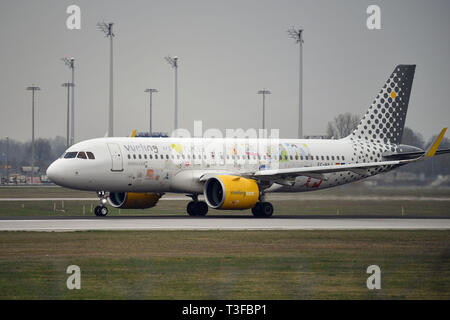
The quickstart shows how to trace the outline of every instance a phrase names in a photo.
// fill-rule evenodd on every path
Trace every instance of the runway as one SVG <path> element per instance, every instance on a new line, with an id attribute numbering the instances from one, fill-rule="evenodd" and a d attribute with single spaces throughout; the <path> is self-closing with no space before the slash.
<path id="1" fill-rule="evenodd" d="M 77 231 L 100 230 L 450 230 L 450 219 L 445 219 L 379 218 L 318 218 L 288 217 L 264 219 L 241 217 L 236 218 L 210 217 L 199 218 L 185 217 L 111 217 L 101 218 L 97 217 L 87 218 L 81 218 L 67 217 L 69 218 L 22 219 L 0 220 L 0 231 Z"/>

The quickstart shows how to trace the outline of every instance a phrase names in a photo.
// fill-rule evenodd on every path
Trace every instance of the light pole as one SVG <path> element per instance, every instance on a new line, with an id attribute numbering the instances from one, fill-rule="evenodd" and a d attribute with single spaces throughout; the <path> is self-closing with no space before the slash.
<path id="1" fill-rule="evenodd" d="M 6 184 L 9 184 L 9 137 L 6 137 Z"/>
<path id="2" fill-rule="evenodd" d="M 175 102 L 174 121 L 174 130 L 178 129 L 178 95 L 177 76 L 178 62 L 178 58 L 177 56 L 173 57 L 173 58 L 169 56 L 165 57 L 165 59 L 175 70 Z"/>
<path id="3" fill-rule="evenodd" d="M 262 94 L 263 100 L 263 110 L 262 115 L 263 113 L 262 122 L 262 128 L 264 131 L 265 127 L 265 96 L 266 94 L 270 94 L 272 93 L 268 90 L 264 89 L 258 91 L 257 94 Z"/>
<path id="4" fill-rule="evenodd" d="M 303 65 L 302 59 L 303 43 L 303 29 L 296 29 L 293 27 L 287 31 L 290 37 L 292 37 L 295 41 L 296 39 L 296 43 L 299 43 L 300 48 L 299 53 L 299 114 L 298 133 L 298 137 L 299 139 L 303 138 L 303 125 L 302 94 L 302 79 L 303 69 L 302 65 Z"/>
<path id="5" fill-rule="evenodd" d="M 109 84 L 110 90 L 109 101 L 109 105 L 108 128 L 108 136 L 110 137 L 114 136 L 114 132 L 113 127 L 114 127 L 113 116 L 113 37 L 116 35 L 112 31 L 113 23 L 109 23 L 107 24 L 103 22 L 96 23 L 100 31 L 104 32 L 106 36 L 110 38 L 110 80 Z"/>
<path id="6" fill-rule="evenodd" d="M 65 57 L 66 58 L 62 58 L 62 61 L 71 69 L 72 73 L 72 81 L 71 83 L 73 84 L 72 89 L 72 100 L 71 119 L 71 132 L 69 145 L 73 145 L 74 144 L 75 130 L 75 121 L 74 116 L 75 112 L 74 97 L 74 61 L 75 59 L 73 57 L 69 59 Z"/>
<path id="7" fill-rule="evenodd" d="M 61 84 L 63 87 L 67 87 L 67 109 L 66 128 L 66 148 L 69 148 L 70 144 L 70 135 L 69 130 L 70 124 L 69 126 L 70 112 L 70 88 L 74 86 L 74 84 L 70 82 L 69 82 Z"/>
<path id="8" fill-rule="evenodd" d="M 31 182 L 33 185 L 34 181 L 34 163 L 35 153 L 35 149 L 34 134 L 34 109 L 35 91 L 37 91 L 41 90 L 40 87 L 32 85 L 32 86 L 26 88 L 26 90 L 32 91 L 32 150 L 31 169 Z"/>
<path id="9" fill-rule="evenodd" d="M 158 91 L 157 89 L 149 88 L 147 90 L 146 88 L 144 92 L 148 92 L 150 97 L 150 104 L 149 115 L 150 113 L 149 122 L 149 132 L 150 138 L 152 135 L 152 95 L 153 93 L 157 93 Z"/>

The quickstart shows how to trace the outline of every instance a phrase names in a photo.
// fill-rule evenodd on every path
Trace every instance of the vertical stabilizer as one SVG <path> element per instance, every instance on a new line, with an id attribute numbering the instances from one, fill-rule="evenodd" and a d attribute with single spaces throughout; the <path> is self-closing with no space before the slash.
<path id="1" fill-rule="evenodd" d="M 348 138 L 355 140 L 362 140 L 375 143 L 397 144 L 401 143 L 402 136 L 406 118 L 409 101 L 416 65 L 398 65 L 388 79 L 357 127 Z"/>

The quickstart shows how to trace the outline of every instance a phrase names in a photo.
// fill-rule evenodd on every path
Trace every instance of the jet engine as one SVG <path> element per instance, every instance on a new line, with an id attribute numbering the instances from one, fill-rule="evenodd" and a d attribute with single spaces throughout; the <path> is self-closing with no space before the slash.
<path id="1" fill-rule="evenodd" d="M 129 209 L 146 209 L 155 206 L 162 194 L 158 193 L 138 193 L 116 192 L 109 193 L 108 201 L 110 205 L 116 208 Z"/>
<path id="2" fill-rule="evenodd" d="M 259 190 L 258 185 L 255 180 L 244 178 L 238 176 L 222 175 L 217 175 L 219 176 L 212 177 L 207 180 L 204 186 L 204 194 L 206 202 L 210 207 L 215 209 L 238 210 L 253 208 L 259 199 Z"/>

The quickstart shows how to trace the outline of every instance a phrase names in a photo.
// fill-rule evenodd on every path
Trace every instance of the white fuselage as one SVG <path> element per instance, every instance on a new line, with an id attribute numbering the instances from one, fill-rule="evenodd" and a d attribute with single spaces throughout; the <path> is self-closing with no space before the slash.
<path id="1" fill-rule="evenodd" d="M 332 140 L 319 140 L 280 139 L 275 142 L 262 139 L 215 139 L 193 138 L 101 138 L 84 141 L 71 146 L 62 157 L 55 161 L 48 169 L 47 173 L 50 179 L 58 185 L 81 190 L 121 192 L 172 192 L 194 194 L 203 193 L 203 183 L 198 179 L 205 174 L 240 174 L 268 169 L 278 169 L 346 164 L 358 162 L 355 149 L 355 142 L 348 139 Z M 274 182 L 266 188 L 265 192 L 288 191 L 295 192 L 312 191 L 340 185 L 361 179 L 365 177 L 350 171 L 325 174 L 325 179 L 300 176 L 295 178 L 295 182 L 291 187 Z M 72 157 L 76 152 L 91 152 L 96 159 L 82 158 L 64 158 L 73 151 Z M 390 170 L 391 167 L 369 173 L 372 175 Z M 389 148 L 384 146 L 379 146 L 380 150 Z"/>

